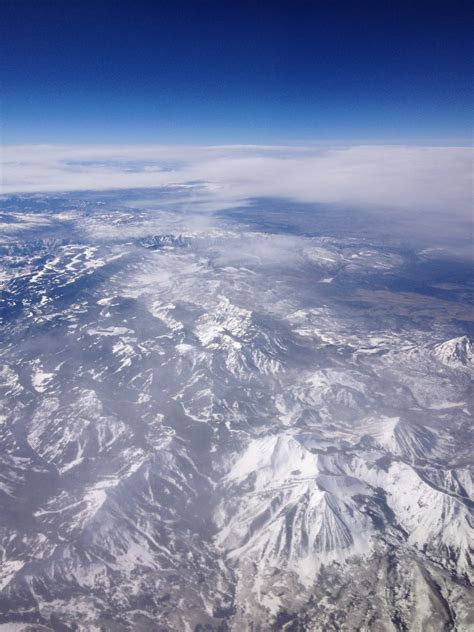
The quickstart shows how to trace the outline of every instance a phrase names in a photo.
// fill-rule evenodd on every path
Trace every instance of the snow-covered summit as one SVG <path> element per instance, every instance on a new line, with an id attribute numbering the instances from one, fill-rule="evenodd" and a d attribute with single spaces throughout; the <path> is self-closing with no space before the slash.
<path id="1" fill-rule="evenodd" d="M 455 368 L 459 368 L 468 366 L 474 364 L 474 353 L 473 346 L 470 340 L 467 336 L 461 336 L 437 345 L 434 350 L 434 353 L 438 360 L 444 364 Z"/>

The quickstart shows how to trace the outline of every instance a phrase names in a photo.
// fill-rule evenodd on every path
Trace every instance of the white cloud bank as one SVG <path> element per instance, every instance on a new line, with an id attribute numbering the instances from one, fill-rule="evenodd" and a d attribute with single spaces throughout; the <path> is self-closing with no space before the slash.
<path id="1" fill-rule="evenodd" d="M 459 221 L 468 221 L 472 210 L 472 149 L 467 147 L 373 146 L 360 145 L 347 147 L 325 148 L 254 146 L 204 147 L 192 146 L 4 146 L 2 153 L 0 180 L 2 194 L 13 193 L 121 189 L 167 186 L 201 181 L 207 183 L 208 195 L 218 201 L 237 203 L 253 197 L 282 197 L 304 202 L 345 204 L 357 207 L 375 207 L 420 213 L 426 211 Z"/>

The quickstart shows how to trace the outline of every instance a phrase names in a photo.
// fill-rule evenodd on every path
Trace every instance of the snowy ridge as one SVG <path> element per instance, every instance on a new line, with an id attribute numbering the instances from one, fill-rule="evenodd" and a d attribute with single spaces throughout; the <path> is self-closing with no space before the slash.
<path id="1" fill-rule="evenodd" d="M 467 336 L 463 336 L 449 340 L 436 346 L 434 350 L 434 354 L 437 359 L 444 364 L 456 368 L 462 368 L 474 364 L 474 353 L 471 342 Z"/>
<path id="2" fill-rule="evenodd" d="M 277 567 L 282 565 L 295 570 L 303 581 L 313 582 L 318 566 L 335 559 L 343 559 L 357 551 L 356 542 L 361 531 L 370 531 L 370 523 L 364 516 L 354 519 L 353 513 L 356 508 L 340 501 L 340 490 L 335 489 L 331 480 L 319 476 L 318 457 L 307 450 L 295 439 L 287 435 L 254 440 L 233 465 L 225 481 L 232 498 L 227 508 L 221 507 L 217 520 L 221 527 L 218 544 L 232 556 L 237 558 L 244 552 L 251 555 L 265 564 Z"/>

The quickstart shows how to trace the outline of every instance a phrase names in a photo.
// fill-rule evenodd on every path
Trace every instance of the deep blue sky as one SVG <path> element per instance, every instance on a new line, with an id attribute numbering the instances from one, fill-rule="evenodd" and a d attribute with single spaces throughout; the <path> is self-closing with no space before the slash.
<path id="1" fill-rule="evenodd" d="M 458 1 L 364 2 L 299 1 L 239 2 L 113 0 L 0 0 L 0 67 L 3 141 L 12 143 L 65 142 L 207 142 L 212 143 L 311 142 L 319 139 L 412 142 L 468 142 L 471 126 L 472 94 L 472 63 L 470 3 Z"/>

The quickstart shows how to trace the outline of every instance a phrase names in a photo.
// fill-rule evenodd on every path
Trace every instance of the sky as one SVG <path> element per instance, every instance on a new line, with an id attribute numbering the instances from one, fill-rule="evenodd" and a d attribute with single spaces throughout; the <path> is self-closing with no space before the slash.
<path id="1" fill-rule="evenodd" d="M 353 2 L 319 1 L 173 1 L 0 0 L 0 109 L 3 144 L 31 144 L 178 143 L 193 144 L 238 143 L 302 144 L 338 142 L 467 145 L 472 131 L 472 21 L 469 1 Z"/>

